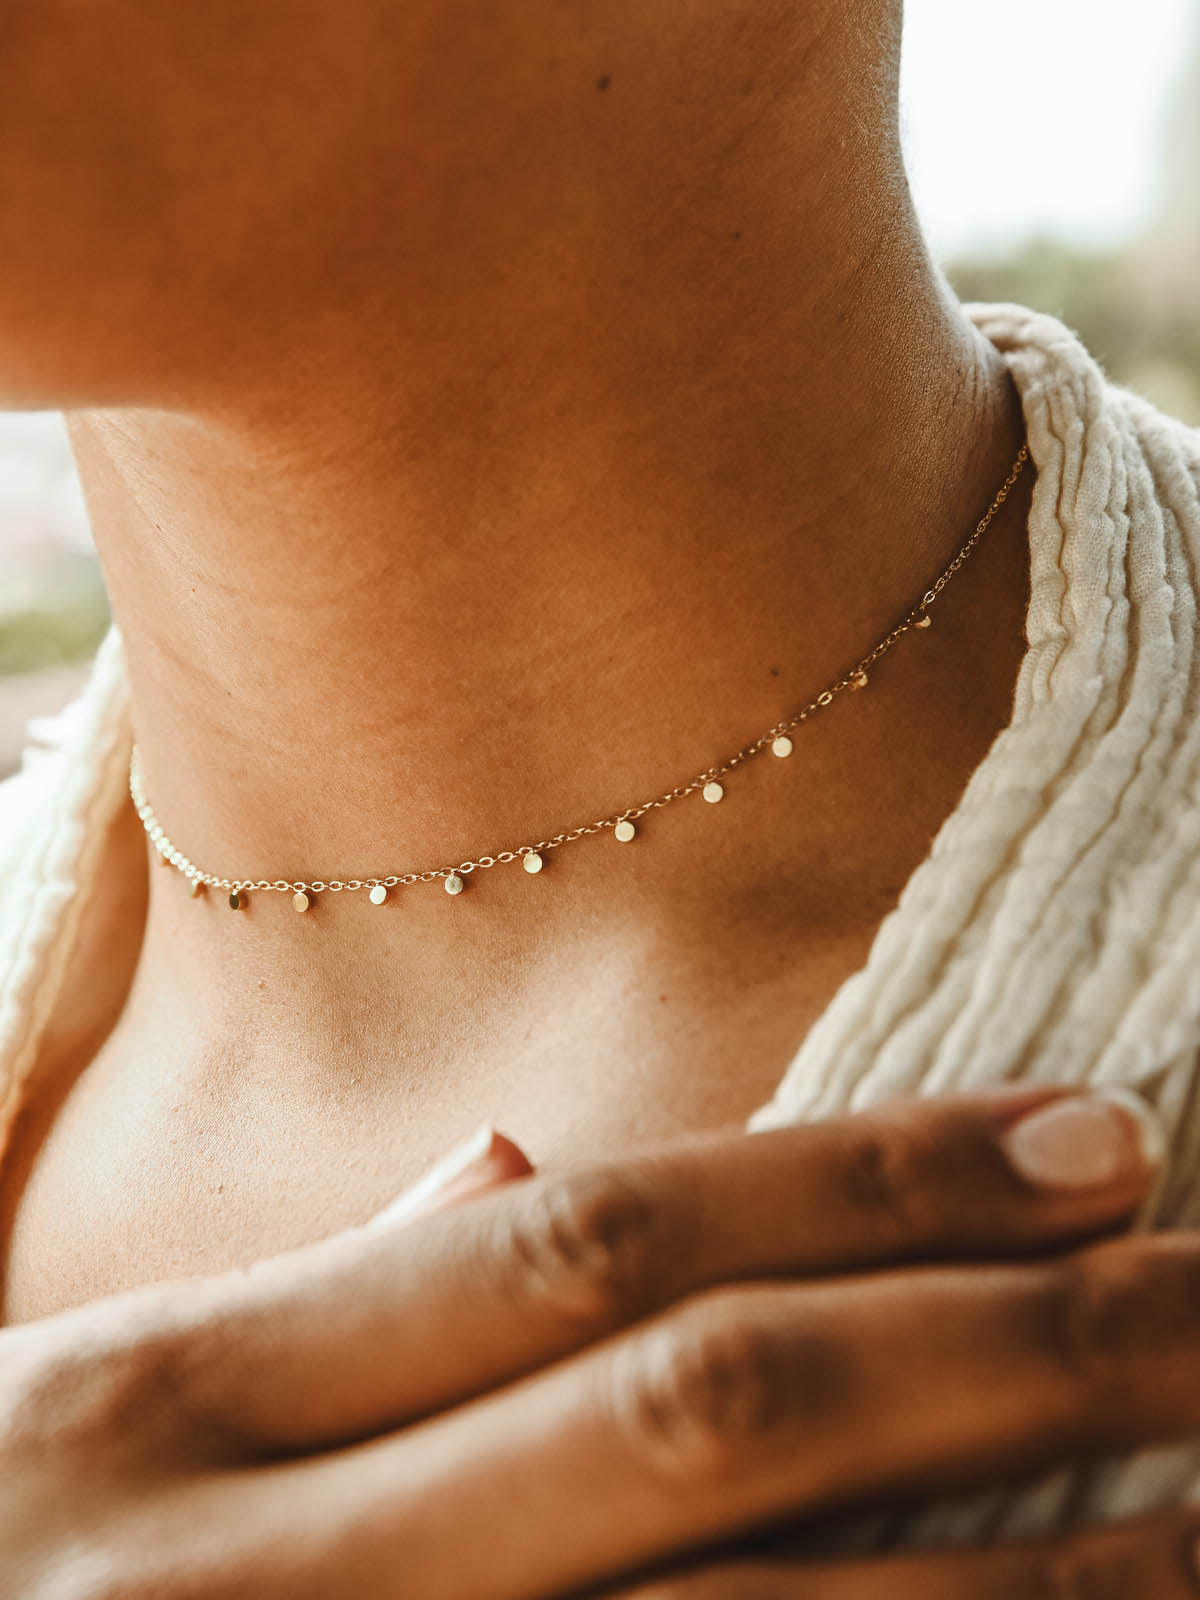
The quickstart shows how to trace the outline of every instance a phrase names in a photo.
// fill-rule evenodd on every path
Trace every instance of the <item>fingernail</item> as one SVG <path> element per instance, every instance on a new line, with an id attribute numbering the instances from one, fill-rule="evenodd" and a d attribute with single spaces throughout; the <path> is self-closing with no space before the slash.
<path id="1" fill-rule="evenodd" d="M 1159 1167 L 1165 1154 L 1165 1138 L 1159 1121 L 1145 1101 L 1127 1089 L 1108 1089 L 1089 1094 L 1066 1097 L 1031 1113 L 1008 1130 L 1001 1142 L 1012 1165 L 1026 1180 L 1043 1188 L 1078 1189 L 1109 1187 L 1147 1175 Z"/>
<path id="2" fill-rule="evenodd" d="M 496 1129 L 489 1124 L 481 1127 L 468 1139 L 453 1149 L 430 1169 L 420 1180 L 366 1224 L 370 1228 L 397 1223 L 421 1212 L 440 1193 L 478 1170 L 481 1176 L 486 1169 L 498 1135 Z"/>

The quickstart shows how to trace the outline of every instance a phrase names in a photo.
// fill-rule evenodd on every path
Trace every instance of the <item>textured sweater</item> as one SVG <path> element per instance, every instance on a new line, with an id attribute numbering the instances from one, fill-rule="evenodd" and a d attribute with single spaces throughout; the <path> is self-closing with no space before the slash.
<path id="1" fill-rule="evenodd" d="M 1200 1225 L 1200 1112 L 1194 1104 L 1200 1035 L 1200 672 L 1195 617 L 1200 568 L 1200 435 L 1108 380 L 1075 336 L 1058 320 L 1013 305 L 971 305 L 966 310 L 1006 359 L 1021 398 L 1036 477 L 1028 526 L 1030 578 L 1027 642 L 1010 717 L 876 936 L 864 967 L 845 982 L 802 1044 L 771 1101 L 750 1119 L 753 1129 L 832 1114 L 901 1094 L 929 1094 L 1023 1079 L 1135 1086 L 1157 1106 L 1173 1142 L 1158 1213 L 1164 1225 Z M 36 725 L 23 771 L 0 787 L 0 1138 L 11 1125 L 67 968 L 74 930 L 107 821 L 126 798 L 131 732 L 120 642 L 114 631 L 101 650 L 87 691 L 59 717 Z M 1058 1475 L 1023 1495 L 1007 1493 L 860 1530 L 858 1542 L 995 1533 L 1173 1502 L 1200 1488 L 1200 1445 Z"/>

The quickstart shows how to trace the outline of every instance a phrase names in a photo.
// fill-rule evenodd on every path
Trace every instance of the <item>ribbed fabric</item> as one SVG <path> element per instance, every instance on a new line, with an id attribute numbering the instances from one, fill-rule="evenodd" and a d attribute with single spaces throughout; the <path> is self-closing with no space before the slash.
<path id="1" fill-rule="evenodd" d="M 120 639 L 113 629 L 99 651 L 85 693 L 56 717 L 39 719 L 29 727 L 33 742 L 25 752 L 21 772 L 0 785 L 0 1151 L 6 1141 L 21 1103 L 23 1087 L 34 1067 L 41 1037 L 66 977 L 74 934 L 107 825 L 124 797 L 132 737 Z"/>
<path id="2" fill-rule="evenodd" d="M 905 1093 L 931 1094 L 1019 1078 L 1134 1085 L 1156 1103 L 1174 1142 L 1159 1215 L 1164 1223 L 1200 1225 L 1200 1112 L 1193 1106 L 1200 1035 L 1200 674 L 1195 631 L 1200 542 L 1200 435 L 1108 381 L 1076 337 L 1058 320 L 1014 305 L 971 305 L 966 310 L 1006 358 L 1022 399 L 1036 480 L 1029 523 L 1031 601 L 1013 713 L 876 937 L 865 967 L 845 983 L 807 1037 L 771 1102 L 751 1118 L 752 1129 L 832 1114 Z M 38 731 L 46 744 L 0 792 L 0 1135 L 10 1125 L 62 978 L 100 835 L 122 798 L 131 737 L 119 639 L 108 640 L 82 700 Z M 1172 1503 L 1200 1488 L 1200 1449 L 1187 1448 L 1055 1478 L 1022 1496 L 1004 1495 L 859 1530 L 856 1544 L 978 1535 Z"/>
<path id="3" fill-rule="evenodd" d="M 806 1039 L 771 1102 L 751 1119 L 757 1128 L 861 1106 L 901 1093 L 934 1093 L 1018 1078 L 1134 1085 L 1158 1102 L 1174 1126 L 1189 1101 L 1200 1037 L 1200 675 L 1195 614 L 1200 546 L 1200 436 L 1107 380 L 1076 338 L 1057 320 L 1014 306 L 972 306 L 976 324 L 1006 357 L 1022 398 L 1032 459 L 1038 470 L 1029 520 L 1030 582 L 1027 641 L 1009 727 L 999 735 L 874 941 L 866 966 L 846 982 Z M 1188 1174 L 1179 1172 L 1169 1210 L 1182 1205 Z"/>

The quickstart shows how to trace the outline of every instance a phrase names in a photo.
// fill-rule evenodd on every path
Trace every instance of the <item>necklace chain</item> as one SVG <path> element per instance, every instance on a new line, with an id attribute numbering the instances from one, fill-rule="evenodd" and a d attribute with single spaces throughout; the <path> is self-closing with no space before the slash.
<path id="1" fill-rule="evenodd" d="M 130 761 L 130 791 L 137 813 L 162 863 L 175 868 L 188 880 L 194 897 L 209 888 L 228 892 L 230 905 L 239 910 L 251 892 L 291 892 L 297 910 L 307 910 L 316 894 L 367 889 L 373 902 L 382 905 L 391 889 L 442 879 L 448 893 L 460 893 L 466 877 L 475 871 L 521 860 L 529 873 L 540 871 L 546 854 L 580 838 L 610 830 L 624 843 L 635 838 L 637 819 L 699 791 L 713 804 L 725 795 L 720 778 L 769 749 L 780 758 L 792 754 L 790 733 L 844 692 L 867 686 L 869 669 L 909 630 L 930 626 L 929 608 L 972 553 L 1014 486 L 1028 458 L 1028 444 L 1023 444 L 1005 481 L 970 535 L 918 603 L 848 672 L 789 717 L 781 720 L 734 754 L 665 793 L 598 820 L 576 826 L 546 839 L 506 849 L 452 866 L 366 878 L 319 880 L 263 880 L 233 879 L 206 872 L 192 862 L 171 842 L 147 799 L 138 751 L 135 745 Z"/>

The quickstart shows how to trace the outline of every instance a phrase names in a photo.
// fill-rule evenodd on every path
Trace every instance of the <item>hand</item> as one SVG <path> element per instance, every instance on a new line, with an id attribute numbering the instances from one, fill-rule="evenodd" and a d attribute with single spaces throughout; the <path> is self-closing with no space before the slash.
<path id="1" fill-rule="evenodd" d="M 1150 1177 L 1134 1123 L 1111 1103 L 1030 1090 L 1020 1094 L 918 1104 L 770 1134 L 708 1136 L 576 1173 L 521 1181 L 413 1224 L 362 1228 L 239 1274 L 137 1292 L 0 1334 L 0 1591 L 30 1600 L 260 1599 L 535 1600 L 615 1577 L 788 1513 L 809 1514 L 1026 1471 L 1050 1461 L 1200 1430 L 1200 1244 L 1191 1237 L 1119 1240 L 1049 1256 L 1131 1217 Z M 1183 1550 L 1195 1511 L 1128 1540 L 1120 1594 L 1195 1594 Z M 760 1593 L 826 1600 L 916 1594 L 902 1567 L 759 1574 Z M 1034 1582 L 996 1589 L 994 1557 L 977 1555 L 917 1574 L 922 1600 L 1039 1592 Z M 757 1591 L 714 1570 L 642 1594 L 752 1597 Z M 1027 1574 L 1053 1572 L 1044 1558 L 1017 1556 Z"/>
<path id="2" fill-rule="evenodd" d="M 1190 1512 L 1156 1516 L 1126 1525 L 992 1549 L 935 1554 L 912 1554 L 870 1561 L 829 1564 L 760 1560 L 712 1564 L 688 1574 L 603 1592 L 610 1600 L 699 1600 L 1180 1600 L 1200 1594 L 1196 1572 L 1200 1513 L 1195 1506 Z"/>

